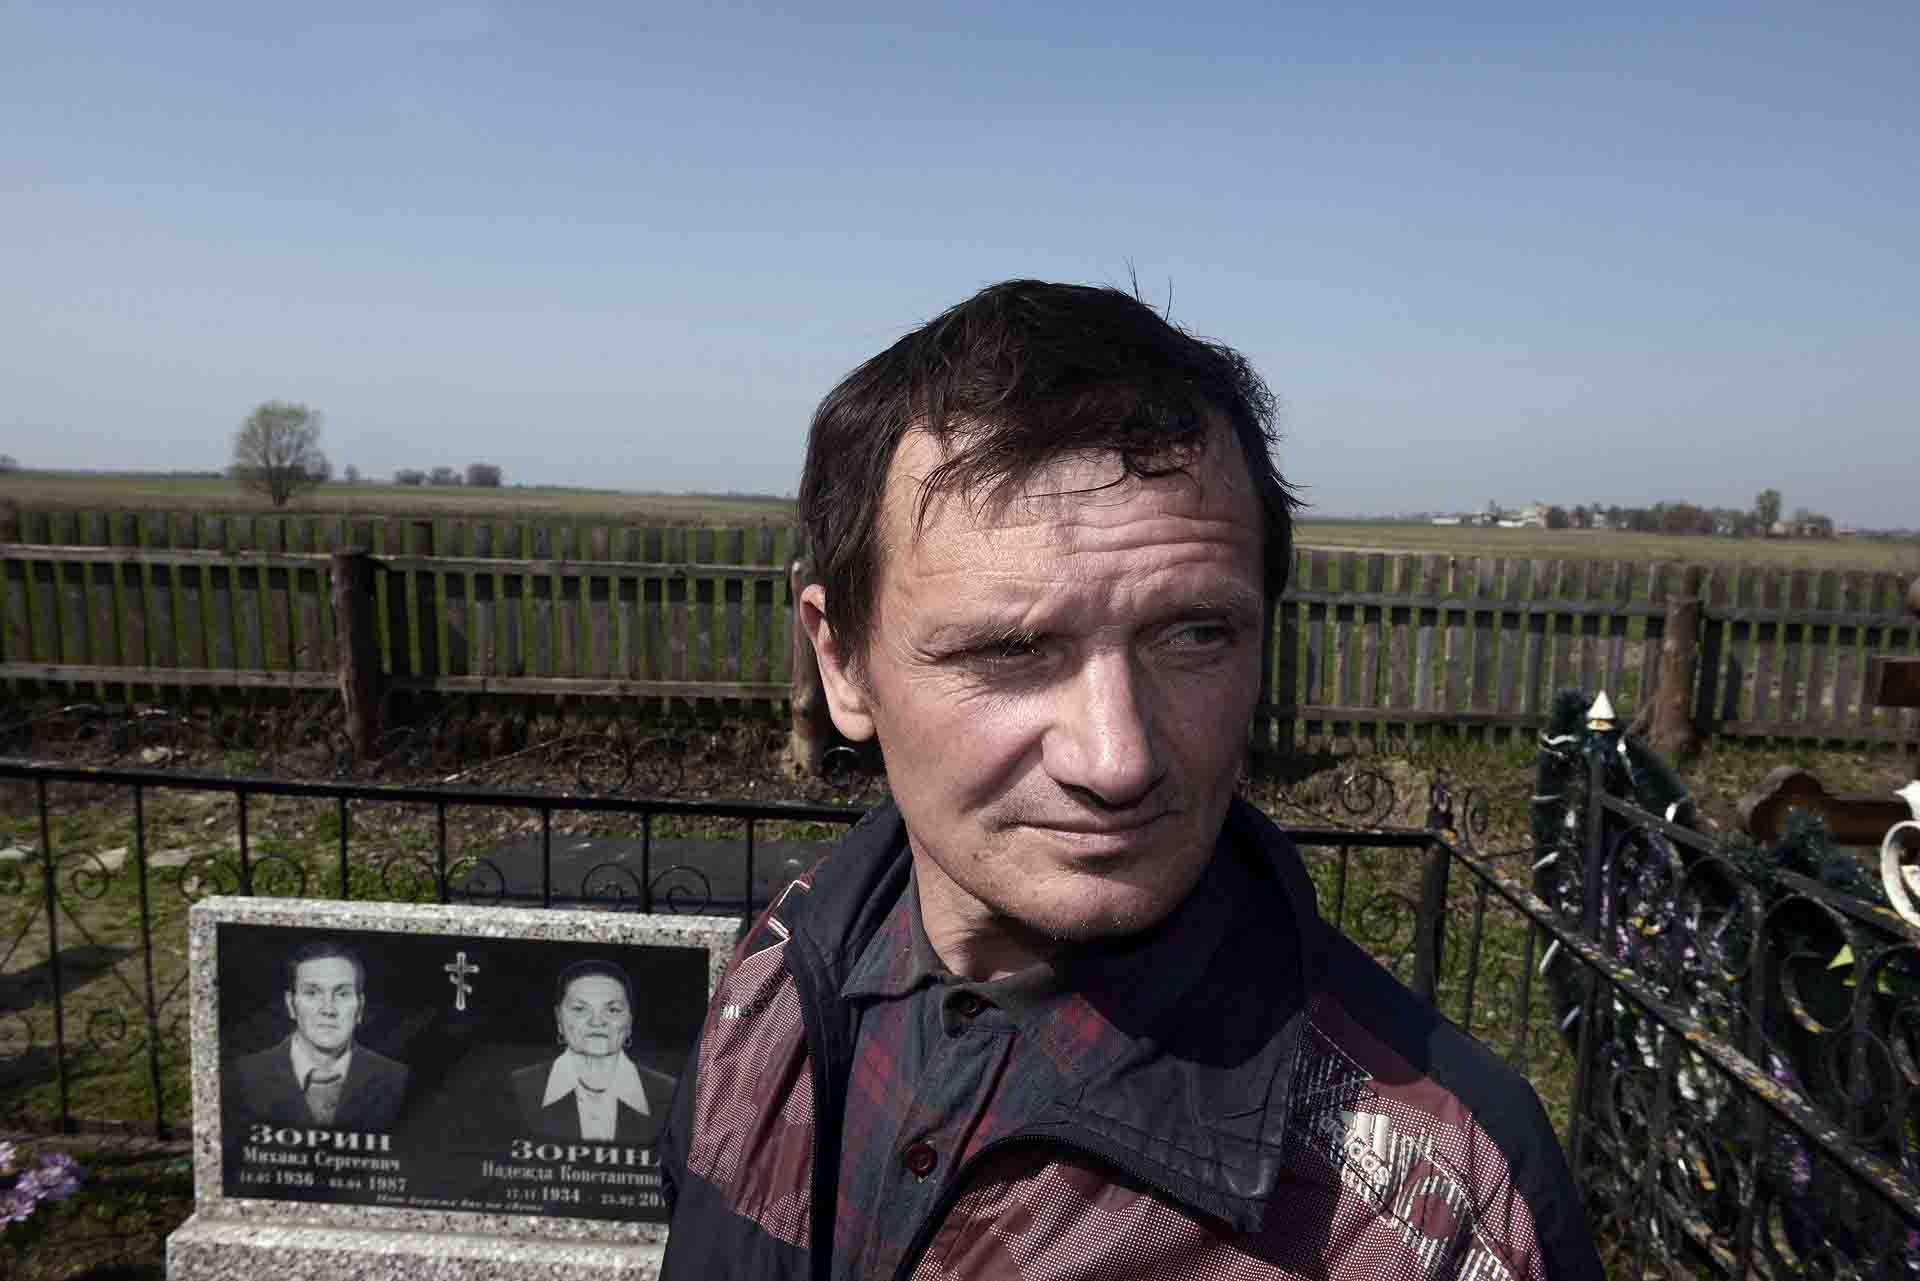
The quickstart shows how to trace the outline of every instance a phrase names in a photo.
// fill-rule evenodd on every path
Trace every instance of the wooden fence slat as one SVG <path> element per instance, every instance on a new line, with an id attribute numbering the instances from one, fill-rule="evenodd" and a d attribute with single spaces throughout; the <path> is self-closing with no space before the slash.
<path id="1" fill-rule="evenodd" d="M 1468 711 L 1469 677 L 1468 667 L 1469 623 L 1469 608 L 1466 598 L 1465 581 L 1468 571 L 1462 556 L 1447 556 L 1444 615 L 1447 623 L 1443 710 L 1451 711 Z"/>
<path id="2" fill-rule="evenodd" d="M 291 571 L 284 568 L 270 567 L 263 572 L 266 586 L 267 628 L 267 666 L 274 670 L 287 671 L 296 668 L 295 653 L 294 585 Z M 284 520 L 274 519 L 260 531 L 264 551 L 277 554 L 286 551 L 287 528 Z"/>
<path id="3" fill-rule="evenodd" d="M 121 661 L 136 666 L 152 666 L 154 662 L 149 637 L 148 607 L 142 567 L 137 566 L 123 566 L 118 569 L 122 610 L 120 618 L 123 640 Z"/>
<path id="4" fill-rule="evenodd" d="M 473 671 L 482 676 L 490 677 L 504 674 L 498 662 L 498 635 L 499 617 L 496 602 L 499 574 L 491 570 L 474 572 L 470 580 L 473 600 Z M 469 551 L 475 558 L 486 559 L 494 557 L 494 524 L 490 521 L 480 521 L 471 526 Z"/>
<path id="5" fill-rule="evenodd" d="M 1383 611 L 1379 605 L 1369 605 L 1362 610 L 1362 638 L 1359 691 L 1353 705 L 1374 708 L 1386 705 L 1379 669 L 1383 647 Z M 1369 553 L 1364 557 L 1365 590 L 1372 595 L 1379 596 L 1385 592 L 1388 580 L 1388 563 L 1385 553 Z"/>
<path id="6" fill-rule="evenodd" d="M 1577 650 L 1579 658 L 1579 685 L 1585 690 L 1597 693 L 1602 675 L 1601 650 L 1602 616 L 1586 612 L 1575 621 L 1578 637 Z M 1579 578 L 1575 590 L 1577 601 L 1584 602 L 1605 601 L 1609 585 L 1603 573 L 1603 561 L 1583 560 L 1578 563 Z"/>
<path id="7" fill-rule="evenodd" d="M 1526 710 L 1521 685 L 1522 660 L 1525 646 L 1525 614 L 1510 608 L 1503 608 L 1497 616 L 1498 682 L 1495 698 L 1495 710 L 1502 713 L 1516 713 Z M 1503 558 L 1498 562 L 1500 598 L 1504 606 L 1511 606 L 1523 601 L 1531 582 L 1529 560 L 1517 558 Z"/>
<path id="8" fill-rule="evenodd" d="M 1642 659 L 1638 676 L 1638 695 L 1632 705 L 1635 713 L 1649 706 L 1657 689 L 1661 665 L 1661 650 L 1664 640 L 1665 618 L 1664 612 L 1646 617 Z M 1649 603 L 1665 607 L 1671 594 L 1669 575 L 1671 567 L 1667 562 L 1654 561 L 1649 568 Z"/>
<path id="9" fill-rule="evenodd" d="M 1304 666 L 1301 695 L 1301 706 L 1322 705 L 1326 703 L 1325 685 L 1330 657 L 1329 648 L 1330 638 L 1327 605 L 1316 601 L 1306 606 Z M 1330 590 L 1333 573 L 1330 553 L 1316 550 L 1308 554 L 1309 584 L 1316 589 Z M 1309 737 L 1321 732 L 1316 724 L 1307 722 L 1304 730 Z"/>
<path id="10" fill-rule="evenodd" d="M 34 639 L 33 647 L 36 660 L 49 663 L 62 661 L 59 586 L 55 564 L 35 561 L 27 565 L 32 580 L 31 603 L 31 620 Z"/>
<path id="11" fill-rule="evenodd" d="M 1747 715 L 1752 705 L 1753 665 L 1753 624 L 1748 620 L 1736 618 L 1728 623 L 1726 640 L 1727 658 L 1721 705 L 1723 723 L 1737 720 Z M 1735 609 L 1752 604 L 1757 582 L 1755 569 L 1750 566 L 1739 566 L 1731 574 L 1731 600 Z"/>
<path id="12" fill-rule="evenodd" d="M 216 668 L 232 668 L 238 665 L 234 625 L 232 569 L 223 563 L 202 570 L 202 604 L 207 632 L 207 665 Z M 199 545 L 204 548 L 228 549 L 229 530 L 223 517 L 211 516 L 195 521 Z"/>
<path id="13" fill-rule="evenodd" d="M 1892 723 L 1885 710 L 1875 706 L 1875 692 L 1868 684 L 1870 664 L 1863 663 L 1857 696 L 1855 723 L 1862 728 Z M 1899 582 L 1891 573 L 1881 572 L 1873 574 L 1867 588 L 1867 608 L 1869 612 L 1877 612 L 1895 601 L 1899 591 Z M 1885 628 L 1870 624 L 1861 629 L 1860 642 L 1862 653 L 1868 655 L 1885 652 L 1887 633 Z"/>
<path id="14" fill-rule="evenodd" d="M 1813 579 L 1812 615 L 1809 621 L 1806 678 L 1805 722 L 1816 725 L 1828 725 L 1838 719 L 1838 706 L 1842 700 L 1836 688 L 1829 653 L 1834 640 L 1833 615 L 1840 611 L 1840 591 L 1839 576 L 1834 570 L 1820 571 Z"/>
<path id="15" fill-rule="evenodd" d="M 581 586 L 583 618 L 585 632 L 582 656 L 582 671 L 604 680 L 612 676 L 612 581 L 609 573 L 583 569 Z M 596 523 L 585 530 L 584 554 L 589 561 L 604 565 L 611 560 L 609 531 L 605 525 Z"/>
<path id="16" fill-rule="evenodd" d="M 1498 584 L 1498 565 L 1492 557 L 1476 558 L 1475 567 L 1472 664 L 1471 681 L 1471 706 L 1478 710 L 1492 710 L 1495 704 L 1493 682 L 1497 658 L 1498 632 L 1494 607 Z"/>
<path id="17" fill-rule="evenodd" d="M 444 673 L 444 640 L 440 623 L 440 572 L 421 569 L 410 574 L 414 603 L 412 619 L 416 644 L 416 674 L 429 679 Z M 415 520 L 409 523 L 409 551 L 416 556 L 432 557 L 436 552 L 437 526 L 433 520 Z"/>
<path id="18" fill-rule="evenodd" d="M 1332 637 L 1330 645 L 1330 684 L 1328 702 L 1339 707 L 1355 706 L 1354 690 L 1358 680 L 1358 656 L 1354 624 L 1355 612 L 1353 605 L 1343 599 L 1355 591 L 1360 573 L 1360 558 L 1356 552 L 1344 551 L 1334 557 L 1334 590 L 1337 599 L 1330 609 Z M 1334 733 L 1342 732 L 1345 727 L 1335 727 Z"/>
<path id="19" fill-rule="evenodd" d="M 1552 696 L 1569 687 L 1573 674 L 1572 658 L 1573 618 L 1568 614 L 1557 612 L 1551 617 L 1551 670 L 1548 706 Z M 1553 575 L 1548 592 L 1548 599 L 1557 603 L 1572 599 L 1573 563 L 1563 558 L 1553 564 Z"/>
<path id="20" fill-rule="evenodd" d="M 1859 699 L 1860 629 L 1856 622 L 1836 627 L 1834 638 L 1835 664 L 1831 718 L 1837 730 L 1854 723 Z M 1847 571 L 1841 575 L 1839 590 L 1839 608 L 1844 613 L 1864 613 L 1869 576 L 1859 571 Z"/>
<path id="21" fill-rule="evenodd" d="M 1618 697 L 1626 672 L 1626 659 L 1629 642 L 1630 618 L 1626 611 L 1632 605 L 1634 594 L 1634 565 L 1629 561 L 1617 560 L 1612 563 L 1609 583 L 1614 614 L 1606 620 L 1606 655 L 1601 687 L 1612 697 Z"/>
<path id="22" fill-rule="evenodd" d="M 751 679 L 769 683 L 773 678 L 773 646 L 776 635 L 772 625 L 774 585 L 770 580 L 756 578 L 751 581 L 752 614 L 756 661 L 748 670 Z M 776 563 L 775 530 L 769 525 L 761 524 L 756 532 L 757 548 L 755 563 L 764 566 Z"/>
<path id="23" fill-rule="evenodd" d="M 36 659 L 32 634 L 32 622 L 29 603 L 30 577 L 28 563 L 15 559 L 9 559 L 4 562 L 5 587 L 4 610 L 4 628 L 0 630 L 0 646 L 4 647 L 4 662 L 30 662 Z"/>
<path id="24" fill-rule="evenodd" d="M 720 585 L 724 597 L 722 604 L 725 617 L 724 640 L 720 648 L 722 664 L 719 676 L 723 681 L 737 682 L 741 679 L 744 612 L 744 579 L 737 574 L 727 576 Z M 740 565 L 744 558 L 744 530 L 731 528 L 718 531 L 716 538 L 716 554 L 722 564 Z"/>
<path id="25" fill-rule="evenodd" d="M 1430 712 L 1439 710 L 1436 702 L 1437 666 L 1445 657 L 1436 651 L 1440 613 L 1436 607 L 1423 607 L 1418 610 L 1418 622 L 1415 638 L 1415 678 L 1414 705 L 1419 711 Z M 1446 557 L 1431 552 L 1422 558 L 1420 587 L 1423 594 L 1436 595 L 1443 580 Z"/>
<path id="26" fill-rule="evenodd" d="M 713 681 L 716 675 L 715 656 L 716 617 L 715 580 L 704 574 L 694 579 L 693 588 L 695 607 L 693 626 L 693 679 L 705 682 Z M 692 531 L 690 556 L 694 563 L 711 564 L 715 561 L 714 530 L 703 528 Z"/>
<path id="27" fill-rule="evenodd" d="M 556 579 L 552 573 L 532 574 L 529 580 L 528 640 L 529 648 L 525 670 L 537 677 L 551 677 L 556 674 L 554 664 Z M 528 529 L 534 560 L 551 560 L 552 530 L 544 524 L 533 524 Z"/>
<path id="28" fill-rule="evenodd" d="M 448 676 L 465 677 L 472 672 L 473 625 L 470 601 L 472 580 L 480 576 L 464 569 L 448 570 L 440 576 L 444 605 L 443 611 L 446 641 L 444 670 Z M 448 556 L 468 557 L 468 528 L 466 522 L 455 519 L 446 521 L 443 550 Z"/>
<path id="29" fill-rule="evenodd" d="M 571 567 L 556 576 L 556 613 L 558 624 L 556 660 L 560 674 L 569 677 L 579 677 L 584 673 L 581 665 L 585 625 L 582 576 L 578 570 Z M 566 563 L 579 560 L 578 530 L 568 523 L 556 531 L 559 558 Z"/>
<path id="30" fill-rule="evenodd" d="M 1392 706 L 1398 710 L 1412 708 L 1414 610 L 1410 606 L 1398 605 L 1389 609 L 1389 662 Z M 1403 553 L 1393 557 L 1393 589 L 1396 594 L 1411 595 L 1416 581 L 1418 562 L 1413 554 Z"/>
<path id="31" fill-rule="evenodd" d="M 1523 692 L 1522 711 L 1536 717 L 1547 709 L 1549 691 L 1542 693 L 1543 671 L 1548 660 L 1547 649 L 1549 619 L 1546 613 L 1534 610 L 1526 618 L 1526 637 L 1523 661 L 1522 684 Z M 1545 599 L 1556 571 L 1547 559 L 1531 559 L 1528 567 L 1529 581 L 1525 599 L 1531 603 Z"/>
<path id="32" fill-rule="evenodd" d="M 501 594 L 500 621 L 500 656 L 495 665 L 501 675 L 522 676 L 534 670 L 527 647 L 533 629 L 528 620 L 529 600 L 529 576 L 516 570 L 509 569 L 501 574 L 499 585 Z M 525 545 L 525 529 L 519 521 L 505 523 L 500 532 L 500 550 L 503 558 L 518 559 Z"/>
<path id="33" fill-rule="evenodd" d="M 1783 622 L 1779 635 L 1780 685 L 1776 717 L 1786 726 L 1803 725 L 1806 695 L 1802 673 L 1807 630 L 1805 623 L 1797 617 L 1793 621 Z M 1792 570 L 1788 577 L 1787 609 L 1797 616 L 1803 616 L 1809 602 L 1811 578 L 1806 570 Z"/>
<path id="34" fill-rule="evenodd" d="M 1772 719 L 1775 704 L 1774 687 L 1774 660 L 1775 642 L 1779 627 L 1778 622 L 1760 622 L 1754 629 L 1754 662 L 1755 682 L 1752 721 L 1765 722 Z M 1784 575 L 1777 571 L 1767 571 L 1757 575 L 1756 584 L 1759 604 L 1767 608 L 1778 608 L 1784 600 L 1786 586 Z"/>
<path id="35" fill-rule="evenodd" d="M 236 664 L 244 669 L 258 671 L 266 669 L 261 601 L 262 593 L 262 571 L 249 567 L 233 570 L 236 653 Z"/>
<path id="36" fill-rule="evenodd" d="M 1699 656 L 1692 714 L 1696 725 L 1704 732 L 1710 732 L 1722 703 L 1720 684 L 1724 671 L 1724 641 L 1725 625 L 1721 615 L 1729 599 L 1727 575 L 1709 567 L 1696 574 L 1697 590 L 1702 602 L 1699 636 Z"/>

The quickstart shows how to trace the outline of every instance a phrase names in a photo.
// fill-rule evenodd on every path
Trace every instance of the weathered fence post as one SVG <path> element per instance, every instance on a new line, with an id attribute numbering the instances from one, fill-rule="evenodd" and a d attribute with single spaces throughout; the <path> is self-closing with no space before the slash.
<path id="1" fill-rule="evenodd" d="M 1683 596 L 1670 602 L 1663 632 L 1658 683 L 1649 706 L 1650 720 L 1647 742 L 1652 751 L 1669 758 L 1690 753 L 1698 745 L 1698 732 L 1693 715 L 1695 680 L 1698 668 L 1702 602 L 1699 594 L 1700 570 L 1689 569 Z"/>
<path id="2" fill-rule="evenodd" d="M 811 776 L 819 774 L 833 735 L 831 717 L 811 640 L 801 622 L 800 599 L 803 590 L 812 580 L 811 564 L 802 558 L 793 562 L 789 574 L 792 605 L 790 609 L 790 647 L 791 656 L 789 765 L 796 775 Z"/>
<path id="3" fill-rule="evenodd" d="M 331 559 L 331 596 L 336 622 L 337 673 L 348 736 L 359 760 L 372 760 L 381 731 L 380 714 L 383 681 L 375 621 L 377 606 L 375 579 L 379 564 L 362 548 L 349 548 L 334 553 Z"/>

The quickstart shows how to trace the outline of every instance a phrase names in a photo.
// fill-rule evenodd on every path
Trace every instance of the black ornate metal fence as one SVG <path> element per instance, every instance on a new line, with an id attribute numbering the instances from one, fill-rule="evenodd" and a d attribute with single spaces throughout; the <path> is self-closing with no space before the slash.
<path id="1" fill-rule="evenodd" d="M 1542 872 L 1531 855 L 1486 851 L 1486 801 L 1431 779 L 1425 828 L 1367 829 L 1395 807 L 1391 781 L 1361 768 L 1339 777 L 1317 825 L 1288 827 L 1313 872 L 1325 913 L 1455 1020 L 1529 1075 L 1554 1115 L 1616 1276 L 1920 1277 L 1920 1120 L 1912 1116 L 1920 1053 L 1920 934 L 1883 910 L 1786 873 L 1762 885 L 1712 841 L 1605 795 L 1596 766 L 1573 851 Z M 178 1136 L 188 1128 L 184 910 L 209 893 L 605 907 L 613 910 L 751 913 L 815 849 L 859 816 L 847 806 L 253 777 L 0 759 L 0 813 L 16 836 L 0 853 L 0 1128 L 28 1131 L 114 1130 Z"/>

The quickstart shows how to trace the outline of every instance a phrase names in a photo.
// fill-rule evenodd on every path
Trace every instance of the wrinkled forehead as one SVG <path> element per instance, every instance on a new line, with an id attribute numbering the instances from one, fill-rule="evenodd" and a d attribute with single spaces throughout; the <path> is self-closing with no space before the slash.
<path id="1" fill-rule="evenodd" d="M 346 983 L 358 990 L 357 976 L 353 963 L 342 957 L 324 957 L 301 962 L 296 968 L 295 979 L 296 986 L 313 985 L 332 989 Z"/>
<path id="2" fill-rule="evenodd" d="M 945 442 L 924 430 L 910 430 L 901 440 L 889 467 L 881 520 L 885 554 L 909 553 L 930 530 L 956 528 L 988 529 L 1007 523 L 1068 525 L 1147 488 L 1179 493 L 1196 506 L 1257 511 L 1258 505 L 1250 475 L 1227 427 L 1219 423 L 1198 449 L 1170 450 L 1162 457 L 1139 460 L 1132 474 L 1117 450 L 1068 451 L 1045 459 L 1013 480 L 966 490 L 952 483 L 943 468 L 966 449 L 968 441 L 964 428 Z"/>
<path id="3" fill-rule="evenodd" d="M 623 985 L 617 980 L 605 975 L 587 975 L 573 980 L 569 985 L 564 998 L 565 1002 L 579 1000 L 594 1004 L 604 1004 L 610 1001 L 626 999 L 626 991 Z"/>

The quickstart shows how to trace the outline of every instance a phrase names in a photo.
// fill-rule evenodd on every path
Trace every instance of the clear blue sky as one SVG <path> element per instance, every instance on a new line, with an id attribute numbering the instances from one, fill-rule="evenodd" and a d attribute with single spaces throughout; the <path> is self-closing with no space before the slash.
<path id="1" fill-rule="evenodd" d="M 979 285 L 1014 275 L 1140 285 L 1181 323 L 1246 350 L 1286 405 L 1281 465 L 1327 513 L 1457 507 L 1496 500 L 1747 503 L 1765 485 L 1847 523 L 1920 526 L 1920 4 L 1658 3 L 1571 17 L 1561 5 L 764 5 L 52 4 L 0 7 L 0 449 L 31 465 L 221 466 L 239 419 L 269 397 L 320 407 L 336 468 L 500 462 L 511 480 L 669 489 L 792 490 L 812 405 L 852 365 Z"/>

